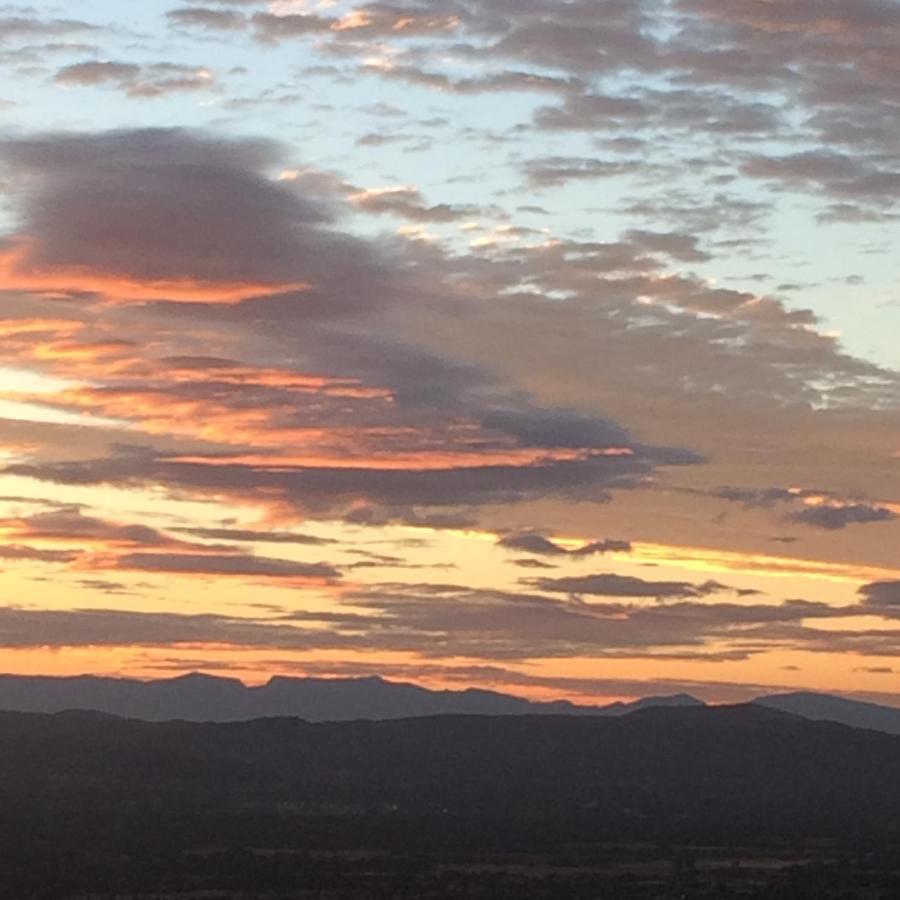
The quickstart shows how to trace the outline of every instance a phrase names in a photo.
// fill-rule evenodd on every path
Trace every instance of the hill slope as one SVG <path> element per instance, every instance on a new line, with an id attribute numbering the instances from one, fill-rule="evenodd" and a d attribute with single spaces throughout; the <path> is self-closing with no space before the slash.
<path id="1" fill-rule="evenodd" d="M 815 720 L 838 722 L 851 727 L 871 729 L 891 734 L 900 735 L 900 709 L 831 695 L 805 692 L 765 696 L 756 699 L 753 703 Z"/>
<path id="2" fill-rule="evenodd" d="M 312 816 L 339 808 L 359 816 L 391 811 L 400 816 L 429 819 L 438 812 L 463 819 L 486 820 L 498 817 L 515 824 L 539 820 L 640 833 L 682 828 L 824 833 L 853 821 L 900 821 L 900 738 L 802 719 L 752 705 L 743 707 L 648 709 L 622 717 L 438 717 L 397 721 L 312 724 L 295 719 L 269 719 L 235 724 L 147 723 L 87 713 L 54 715 L 0 714 L 0 794 L 5 809 L 17 811 L 26 797 L 33 807 L 44 801 L 86 809 L 147 802 L 230 814 L 249 801 L 261 810 L 287 803 Z"/>
<path id="3" fill-rule="evenodd" d="M 313 721 L 380 720 L 437 715 L 622 715 L 643 706 L 674 705 L 700 705 L 700 701 L 686 695 L 649 698 L 630 704 L 617 703 L 606 707 L 578 706 L 566 701 L 540 703 L 486 690 L 437 691 L 406 683 L 391 682 L 377 677 L 334 679 L 274 677 L 264 685 L 248 687 L 238 680 L 195 673 L 170 679 L 145 681 L 88 676 L 65 678 L 0 675 L 0 710 L 47 713 L 75 710 L 89 710 L 150 721 L 185 720 L 215 722 L 241 721 L 264 717 L 287 716 Z"/>
<path id="4" fill-rule="evenodd" d="M 651 708 L 623 716 L 439 717 L 378 722 L 312 723 L 282 718 L 227 724 L 126 720 L 95 713 L 32 714 L 0 713 L 0 853 L 4 898 L 109 898 L 129 896 L 264 898 L 472 898 L 517 900 L 763 897 L 815 900 L 864 896 L 849 890 L 878 877 L 887 888 L 900 882 L 900 737 L 806 720 L 756 706 L 724 708 Z M 709 848 L 709 869 L 693 869 L 694 848 Z"/>

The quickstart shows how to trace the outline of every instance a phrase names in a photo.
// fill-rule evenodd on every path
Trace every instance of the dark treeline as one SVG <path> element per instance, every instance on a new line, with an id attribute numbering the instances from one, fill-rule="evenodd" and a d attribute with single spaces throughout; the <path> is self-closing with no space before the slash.
<path id="1" fill-rule="evenodd" d="M 140 722 L 90 714 L 0 714 L 0 897 L 26 898 L 187 896 L 191 891 L 236 898 L 501 897 L 849 897 L 900 898 L 900 738 L 805 720 L 757 707 L 650 709 L 619 719 L 454 717 L 378 722 L 311 724 L 288 718 L 225 725 Z"/>

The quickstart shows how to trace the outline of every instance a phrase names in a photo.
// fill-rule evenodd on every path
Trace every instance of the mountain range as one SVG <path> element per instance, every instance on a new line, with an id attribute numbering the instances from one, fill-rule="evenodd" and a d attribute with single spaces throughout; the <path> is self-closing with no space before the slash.
<path id="1" fill-rule="evenodd" d="M 619 702 L 602 706 L 577 705 L 568 701 L 538 702 L 489 690 L 432 690 L 413 684 L 389 681 L 379 677 L 325 679 L 276 676 L 259 686 L 247 686 L 237 679 L 193 673 L 173 678 L 147 681 L 92 676 L 52 677 L 0 675 L 0 710 L 41 713 L 84 710 L 149 721 L 235 722 L 272 717 L 295 717 L 311 722 L 363 720 L 385 720 L 446 715 L 515 716 L 524 715 L 621 716 L 649 707 L 701 707 L 704 702 L 685 693 L 648 697 L 629 703 Z M 854 727 L 900 734 L 900 709 L 831 695 L 801 692 L 758 697 L 753 703 L 810 719 L 832 721 Z"/>
<path id="2" fill-rule="evenodd" d="M 631 703 L 616 703 L 606 706 L 580 706 L 564 700 L 542 703 L 487 690 L 431 690 L 414 684 L 388 681 L 380 677 L 348 678 L 294 678 L 277 676 L 258 686 L 248 686 L 236 679 L 192 673 L 173 678 L 147 681 L 91 676 L 64 677 L 0 676 L 0 710 L 43 713 L 84 710 L 150 721 L 232 722 L 272 717 L 294 717 L 310 721 L 387 720 L 442 715 L 622 715 L 649 706 L 699 706 L 702 702 L 685 694 L 648 698 Z"/>

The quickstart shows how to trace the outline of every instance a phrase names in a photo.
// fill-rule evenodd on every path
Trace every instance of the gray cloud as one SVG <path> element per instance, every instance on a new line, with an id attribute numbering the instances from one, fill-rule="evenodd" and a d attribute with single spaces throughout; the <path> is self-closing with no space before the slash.
<path id="1" fill-rule="evenodd" d="M 8 648 L 43 646 L 91 646 L 104 647 L 120 645 L 144 646 L 207 642 L 250 646 L 268 644 L 303 647 L 307 643 L 302 632 L 289 626 L 261 623 L 253 620 L 214 615 L 196 615 L 169 613 L 142 613 L 113 610 L 80 609 L 59 611 L 26 610 L 13 607 L 0 607 L 0 645 Z"/>
<path id="2" fill-rule="evenodd" d="M 42 19 L 26 15 L 0 17 L 0 41 L 7 41 L 11 39 L 54 38 L 100 30 L 96 26 L 83 21 L 72 19 Z"/>
<path id="3" fill-rule="evenodd" d="M 524 166 L 524 173 L 529 183 L 534 186 L 544 188 L 560 186 L 572 181 L 619 177 L 636 173 L 642 170 L 642 163 L 636 160 L 625 161 L 570 157 L 547 157 L 528 161 Z"/>
<path id="4" fill-rule="evenodd" d="M 56 83 L 68 86 L 91 86 L 112 85 L 131 97 L 144 99 L 161 97 L 174 93 L 185 91 L 209 90 L 215 86 L 214 74 L 206 68 L 167 62 L 162 62 L 141 66 L 131 63 L 101 60 L 83 62 L 69 65 L 58 70 L 53 79 Z"/>
<path id="5" fill-rule="evenodd" d="M 271 177 L 283 158 L 279 146 L 262 140 L 225 140 L 175 129 L 51 136 L 0 141 L 0 157 L 12 173 L 28 177 L 29 192 L 18 196 L 21 227 L 37 241 L 29 253 L 28 265 L 51 271 L 57 268 L 150 282 L 189 281 L 207 283 L 213 300 L 217 284 L 227 294 L 228 285 L 246 283 L 264 285 L 308 284 L 328 297 L 332 309 L 376 302 L 381 279 L 376 255 L 370 246 L 328 228 L 329 213 L 320 200 L 306 198 Z M 364 300 L 358 279 L 368 279 Z"/>
<path id="6" fill-rule="evenodd" d="M 276 15 L 268 13 L 258 12 L 253 15 L 252 20 L 256 36 L 261 40 L 269 42 L 277 42 L 282 40 L 329 32 L 334 21 L 333 19 L 313 14 L 300 14 Z"/>
<path id="7" fill-rule="evenodd" d="M 497 542 L 499 546 L 509 550 L 529 552 L 536 555 L 584 557 L 589 555 L 621 552 L 626 553 L 632 549 L 630 542 L 618 540 L 607 540 L 590 542 L 578 549 L 568 550 L 549 539 L 537 533 L 525 532 L 501 537 Z"/>
<path id="8" fill-rule="evenodd" d="M 328 619 L 334 629 L 363 630 L 382 647 L 400 648 L 416 644 L 427 656 L 460 656 L 501 659 L 522 659 L 585 654 L 600 656 L 694 655 L 729 653 L 735 658 L 747 657 L 780 644 L 783 627 L 792 626 L 790 640 L 800 644 L 824 640 L 819 632 L 804 629 L 803 620 L 846 616 L 846 611 L 818 603 L 790 601 L 778 605 L 711 602 L 678 598 L 689 594 L 691 585 L 672 586 L 673 596 L 667 603 L 651 602 L 650 594 L 628 594 L 642 602 L 585 602 L 575 597 L 556 599 L 537 594 L 477 590 L 451 585 L 381 585 L 348 594 L 344 601 L 349 607 L 369 610 L 369 616 L 354 612 L 336 613 Z M 618 583 L 616 589 L 638 591 L 641 586 Z M 707 591 L 704 585 L 694 586 L 694 598 Z M 297 622 L 310 621 L 304 612 L 294 616 Z"/>
<path id="9" fill-rule="evenodd" d="M 446 204 L 428 205 L 419 191 L 414 188 L 405 187 L 376 191 L 366 191 L 351 195 L 350 199 L 357 208 L 373 214 L 392 214 L 415 222 L 430 223 L 448 223 L 462 220 L 480 215 L 483 211 L 480 207 L 472 205 L 460 205 Z"/>
<path id="10" fill-rule="evenodd" d="M 731 501 L 742 503 L 749 507 L 769 507 L 781 502 L 794 502 L 798 497 L 798 493 L 782 488 L 771 488 L 759 489 L 755 488 L 723 487 L 711 492 L 712 496 Z"/>
<path id="11" fill-rule="evenodd" d="M 241 14 L 232 10 L 220 10 L 203 7 L 189 6 L 171 10 L 166 13 L 167 18 L 175 25 L 201 28 L 216 31 L 232 31 L 242 29 L 246 23 L 245 17 Z"/>
<path id="12" fill-rule="evenodd" d="M 584 86 L 580 79 L 557 77 L 522 71 L 502 71 L 478 77 L 455 78 L 440 72 L 426 70 L 414 65 L 396 65 L 384 66 L 370 63 L 362 66 L 363 73 L 375 75 L 387 81 L 393 81 L 457 95 L 475 95 L 494 92 L 563 93 L 579 89 Z"/>
<path id="13" fill-rule="evenodd" d="M 309 579 L 320 580 L 333 580 L 339 577 L 338 571 L 332 566 L 320 563 L 314 564 L 300 563 L 288 560 L 254 556 L 248 554 L 182 553 L 165 553 L 134 552 L 118 555 L 109 567 L 116 570 L 219 576 L 236 576 L 248 578 L 269 578 L 292 581 Z"/>
<path id="14" fill-rule="evenodd" d="M 15 544 L 8 544 L 0 548 L 0 560 L 15 561 L 58 563 L 66 563 L 75 559 L 77 554 L 73 552 L 60 550 L 48 550 Z"/>
<path id="15" fill-rule="evenodd" d="M 633 576 L 622 576 L 610 573 L 603 573 L 590 576 L 535 579 L 529 583 L 540 590 L 555 593 L 585 594 L 610 597 L 641 597 L 661 599 L 670 598 L 700 597 L 728 590 L 726 586 L 713 582 L 696 585 L 685 582 L 659 581 L 649 581 Z"/>
<path id="16" fill-rule="evenodd" d="M 187 490 L 203 495 L 231 494 L 234 498 L 249 501 L 263 490 L 270 499 L 295 504 L 307 513 L 327 516 L 344 513 L 356 507 L 360 498 L 382 507 L 460 507 L 515 502 L 549 495 L 592 494 L 595 500 L 605 499 L 607 489 L 634 487 L 639 477 L 653 471 L 653 463 L 639 456 L 588 456 L 577 461 L 551 461 L 529 465 L 488 465 L 418 471 L 369 467 L 269 467 L 236 463 L 177 462 L 143 454 L 128 454 L 81 462 L 39 465 L 19 464 L 6 467 L 5 472 L 55 483 L 90 485 L 109 484 L 132 485 L 164 483 L 173 490 Z"/>
<path id="17" fill-rule="evenodd" d="M 890 522 L 898 518 L 890 509 L 864 504 L 833 505 L 827 503 L 819 505 L 809 506 L 788 516 L 788 520 L 826 530 L 839 530 L 852 525 Z"/>
<path id="18" fill-rule="evenodd" d="M 843 529 L 851 525 L 890 522 L 898 517 L 891 509 L 874 504 L 846 500 L 830 492 L 810 489 L 757 488 L 724 487 L 710 492 L 711 496 L 742 504 L 749 508 L 770 508 L 778 504 L 792 504 L 806 502 L 802 508 L 787 515 L 785 521 L 833 531 Z"/>
<path id="19" fill-rule="evenodd" d="M 744 0 L 679 0 L 680 8 L 728 23 L 741 25 L 767 34 L 819 32 L 829 33 L 833 31 L 900 27 L 900 8 L 883 0 L 854 0 L 853 4 L 842 2 L 829 2 L 824 4 L 819 0 L 776 0 L 761 7 Z"/>
<path id="20" fill-rule="evenodd" d="M 900 581 L 885 581 L 870 583 L 861 587 L 859 593 L 863 597 L 863 605 L 877 609 L 893 610 L 896 606 L 900 610 Z"/>
<path id="21" fill-rule="evenodd" d="M 801 187 L 812 187 L 840 200 L 856 200 L 879 205 L 893 205 L 900 196 L 900 170 L 895 163 L 887 163 L 893 168 L 885 168 L 861 158 L 825 150 L 816 150 L 783 157 L 753 157 L 743 164 L 741 171 L 745 175 Z"/>
<path id="22" fill-rule="evenodd" d="M 498 540 L 497 544 L 505 549 L 516 551 L 522 551 L 539 555 L 567 555 L 569 551 L 545 537 L 534 533 L 523 533 L 504 536 Z"/>
<path id="23" fill-rule="evenodd" d="M 804 622 L 843 617 L 854 610 L 805 601 L 770 604 L 727 603 L 677 599 L 664 603 L 586 603 L 575 598 L 555 599 L 536 594 L 478 590 L 452 585 L 430 584 L 384 584 L 342 594 L 342 606 L 333 611 L 267 612 L 262 618 L 92 610 L 46 611 L 0 608 L 0 645 L 8 647 L 49 646 L 176 645 L 182 643 L 209 643 L 295 651 L 317 649 L 416 652 L 426 659 L 459 658 L 512 661 L 586 654 L 598 657 L 707 660 L 742 659 L 776 648 L 788 647 L 819 652 L 887 653 L 900 645 L 900 631 L 893 629 L 864 632 L 814 629 Z"/>
<path id="24" fill-rule="evenodd" d="M 171 531 L 187 534 L 194 537 L 219 541 L 226 541 L 242 543 L 261 543 L 294 544 L 304 546 L 318 546 L 334 544 L 335 540 L 295 532 L 256 530 L 229 528 L 176 527 Z"/>
<path id="25" fill-rule="evenodd" d="M 669 232 L 665 233 L 636 229 L 632 229 L 626 233 L 624 237 L 639 247 L 649 252 L 660 253 L 682 262 L 705 262 L 712 259 L 712 255 L 698 248 L 698 238 L 687 233 Z"/>
<path id="26" fill-rule="evenodd" d="M 78 507 L 65 507 L 1 522 L 6 527 L 26 539 L 81 541 L 98 541 L 126 545 L 151 546 L 163 546 L 174 542 L 156 529 L 140 524 L 120 524 L 87 515 Z"/>

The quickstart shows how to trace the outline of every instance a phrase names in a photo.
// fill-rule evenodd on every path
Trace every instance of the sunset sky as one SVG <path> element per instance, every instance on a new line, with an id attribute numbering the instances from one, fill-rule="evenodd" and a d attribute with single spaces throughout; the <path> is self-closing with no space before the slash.
<path id="1" fill-rule="evenodd" d="M 600 701 L 685 690 L 714 702 L 803 687 L 900 702 L 900 2 L 889 0 L 344 0 L 39 1 L 0 10 L 0 672 L 165 677 L 195 669 L 259 683 L 274 675 L 378 675 L 442 687 L 480 686 L 532 697 Z"/>

